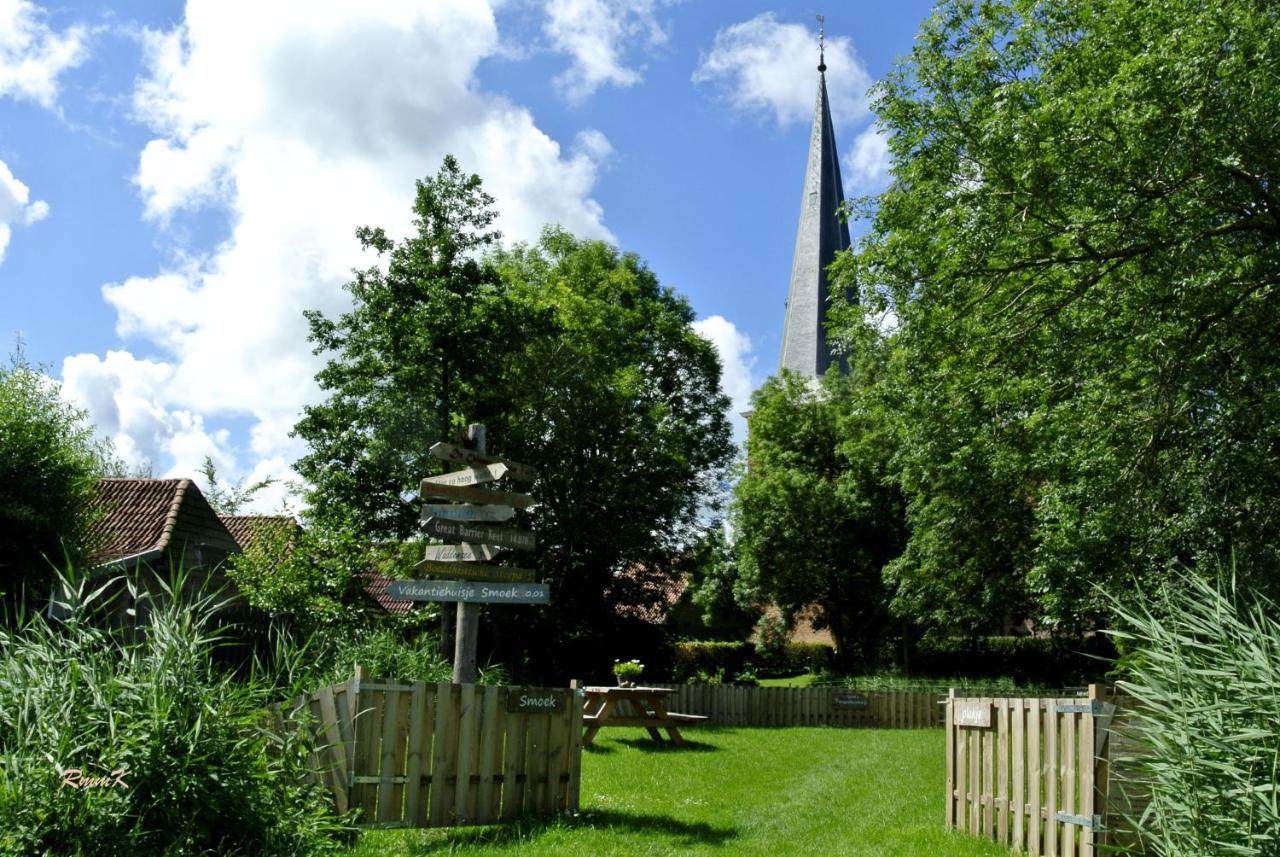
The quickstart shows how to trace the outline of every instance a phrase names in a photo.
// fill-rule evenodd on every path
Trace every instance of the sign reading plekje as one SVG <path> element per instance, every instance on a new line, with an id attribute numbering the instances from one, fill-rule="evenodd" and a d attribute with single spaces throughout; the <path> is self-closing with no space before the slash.
<path id="1" fill-rule="evenodd" d="M 514 567 L 489 565 L 470 562 L 455 562 L 424 560 L 416 564 L 415 568 L 419 573 L 461 580 L 500 582 L 533 582 L 536 574 L 533 570 Z"/>
<path id="2" fill-rule="evenodd" d="M 392 599 L 418 601 L 463 602 L 501 604 L 549 604 L 549 585 L 544 583 L 477 583 L 454 580 L 397 580 L 389 583 L 385 594 Z"/>
<path id="3" fill-rule="evenodd" d="M 476 505 L 466 504 L 458 505 L 436 504 L 423 504 L 420 520 L 424 521 L 431 517 L 454 520 L 503 522 L 511 519 L 515 515 L 515 510 L 512 506 L 498 505 Z"/>
<path id="4" fill-rule="evenodd" d="M 423 480 L 420 487 L 420 494 L 424 497 L 436 497 L 474 503 L 507 505 L 519 509 L 525 509 L 534 504 L 533 496 L 525 494 L 499 491 L 471 486 L 451 485 L 440 485 Z"/>
<path id="5" fill-rule="evenodd" d="M 472 467 L 494 464 L 504 464 L 512 478 L 524 482 L 532 481 L 538 477 L 537 469 L 529 466 L 508 461 L 473 450 L 445 442 L 437 442 L 430 448 L 430 453 L 438 459 Z"/>
<path id="6" fill-rule="evenodd" d="M 446 562 L 459 562 L 492 560 L 498 556 L 500 549 L 487 545 L 462 543 L 464 544 L 430 545 L 425 548 L 424 560 Z"/>
<path id="7" fill-rule="evenodd" d="M 466 469 L 449 473 L 425 478 L 424 482 L 440 485 L 467 486 L 491 482 L 502 478 L 508 471 L 507 465 L 503 463 L 496 463 L 477 467 L 470 467 Z"/>
<path id="8" fill-rule="evenodd" d="M 528 551 L 534 550 L 536 546 L 536 535 L 530 531 L 479 523 L 472 523 L 435 518 L 429 518 L 424 525 L 425 532 L 431 537 L 449 541 L 470 542 Z"/>

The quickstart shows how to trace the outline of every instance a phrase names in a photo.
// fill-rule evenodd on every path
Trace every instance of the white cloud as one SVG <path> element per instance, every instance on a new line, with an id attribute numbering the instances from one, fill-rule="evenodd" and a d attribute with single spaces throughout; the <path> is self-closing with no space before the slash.
<path id="1" fill-rule="evenodd" d="M 750 397 L 756 386 L 752 373 L 756 362 L 750 339 L 730 321 L 719 315 L 715 315 L 696 321 L 693 325 L 694 330 L 714 345 L 720 357 L 722 365 L 721 388 L 731 401 L 731 420 L 736 440 L 741 443 L 745 438 L 745 420 L 741 415 L 750 407 Z"/>
<path id="2" fill-rule="evenodd" d="M 665 43 L 669 37 L 655 14 L 660 0 L 549 0 L 543 30 L 555 50 L 570 55 L 572 62 L 570 67 L 555 79 L 555 84 L 569 101 L 580 101 L 605 85 L 625 87 L 638 83 L 642 78 L 640 72 L 624 63 L 624 57 L 631 42 L 642 41 L 653 47 Z"/>
<path id="3" fill-rule="evenodd" d="M 860 194 L 872 194 L 883 190 L 888 182 L 892 163 L 887 137 L 873 126 L 865 129 L 856 138 L 852 149 L 847 158 L 847 163 L 851 186 Z"/>
<path id="4" fill-rule="evenodd" d="M 84 28 L 77 26 L 56 33 L 44 22 L 44 11 L 28 0 L 0 0 L 0 96 L 10 95 L 35 102 L 46 108 L 52 108 L 56 102 L 58 91 L 58 77 L 62 72 L 83 62 L 87 55 Z"/>
<path id="5" fill-rule="evenodd" d="M 711 51 L 703 59 L 693 76 L 695 82 L 716 85 L 735 109 L 747 113 L 770 112 L 779 126 L 812 120 L 816 94 L 817 32 L 803 25 L 779 22 L 773 13 L 764 13 L 751 19 L 727 27 L 716 34 Z M 852 122 L 864 117 L 867 111 L 866 93 L 872 80 L 847 37 L 827 38 L 825 51 L 828 97 L 834 122 Z"/>
<path id="6" fill-rule="evenodd" d="M 31 202 L 29 188 L 14 176 L 5 162 L 0 160 L 0 264 L 4 262 L 5 255 L 11 236 L 11 227 L 16 224 L 29 225 L 42 219 L 48 215 L 49 207 L 46 202 L 39 200 Z"/>
<path id="7" fill-rule="evenodd" d="M 105 299 L 117 310 L 119 335 L 142 339 L 158 348 L 163 379 L 141 361 L 109 377 L 146 376 L 148 392 L 116 402 L 122 414 L 136 409 L 175 429 L 171 437 L 145 423 L 133 430 L 122 415 L 120 429 L 139 450 L 177 456 L 185 462 L 211 444 L 229 456 L 228 448 L 196 420 L 248 415 L 247 439 L 231 445 L 246 458 L 244 468 L 225 471 L 229 480 L 295 460 L 300 447 L 287 436 L 303 406 L 319 397 L 313 377 L 321 362 L 311 352 L 302 311 L 313 307 L 333 316 L 349 304 L 343 288 L 353 267 L 370 265 L 353 236 L 357 225 L 383 226 L 397 238 L 409 229 L 415 179 L 436 172 L 445 153 L 455 153 L 464 171 L 480 173 L 500 212 L 498 224 L 507 240 L 534 240 L 549 221 L 585 236 L 612 239 L 590 194 L 610 144 L 599 131 L 585 130 L 567 149 L 539 129 L 527 109 L 481 89 L 474 75 L 478 63 L 497 52 L 499 39 L 491 7 L 477 0 L 331 2 L 188 0 L 184 22 L 174 31 L 145 35 L 147 73 L 135 88 L 134 113 L 157 134 L 141 151 L 136 179 L 149 218 L 161 223 L 185 211 L 211 205 L 226 210 L 232 230 L 222 244 L 152 276 L 137 276 L 102 287 Z M 82 354 L 67 364 L 83 374 L 97 357 Z"/>
<path id="8" fill-rule="evenodd" d="M 62 366 L 63 392 L 66 397 L 85 409 L 101 434 L 112 441 L 118 454 L 130 468 L 152 467 L 157 475 L 192 476 L 208 454 L 220 469 L 235 469 L 235 459 L 230 450 L 230 436 L 225 430 L 213 431 L 206 428 L 203 416 L 188 410 L 167 408 L 175 378 L 174 368 L 166 363 L 139 359 L 125 351 L 108 351 L 104 359 L 90 353 L 66 357 Z"/>

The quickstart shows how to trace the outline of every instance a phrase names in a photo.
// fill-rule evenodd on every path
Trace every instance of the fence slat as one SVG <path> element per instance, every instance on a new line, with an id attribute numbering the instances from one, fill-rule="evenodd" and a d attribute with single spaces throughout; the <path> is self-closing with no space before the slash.
<path id="1" fill-rule="evenodd" d="M 1008 699 L 999 699 L 998 703 L 996 727 L 996 757 L 997 779 L 996 805 L 997 817 L 997 842 L 1007 846 L 1009 839 L 1009 810 L 1010 796 L 1009 767 L 1010 707 Z"/>
<path id="2" fill-rule="evenodd" d="M 404 821 L 416 825 L 421 824 L 423 797 L 422 781 L 424 774 L 424 755 L 429 752 L 430 735 L 427 719 L 426 683 L 421 681 L 414 681 L 410 694 L 410 709 L 406 751 L 406 779 L 404 795 Z"/>
<path id="3" fill-rule="evenodd" d="M 1024 823 L 1025 813 L 1025 782 L 1027 767 L 1026 738 L 1024 726 L 1026 717 L 1025 699 L 1013 699 L 1011 715 L 1012 723 L 1011 733 L 1012 751 L 1012 837 L 1011 848 L 1020 851 L 1025 849 Z"/>
<path id="4" fill-rule="evenodd" d="M 495 685 L 482 688 L 481 719 L 478 769 L 480 780 L 473 812 L 475 821 L 480 824 L 491 823 L 496 817 L 494 805 L 495 772 L 500 769 L 502 734 L 497 701 L 498 689 Z"/>
<path id="5" fill-rule="evenodd" d="M 1045 843 L 1044 851 L 1045 857 L 1056 857 L 1058 850 L 1058 825 L 1056 814 L 1058 809 L 1060 770 L 1059 737 L 1059 715 L 1056 711 L 1056 700 L 1049 700 L 1046 712 L 1046 733 L 1045 737 L 1046 751 L 1046 794 L 1045 798 L 1046 818 Z"/>
<path id="6" fill-rule="evenodd" d="M 1077 807 L 1076 794 L 1077 783 L 1076 772 L 1076 756 L 1077 746 L 1076 735 L 1077 713 L 1064 713 L 1062 722 L 1064 733 L 1062 738 L 1063 750 L 1062 754 L 1064 773 L 1062 789 L 1061 810 L 1075 816 Z M 1076 825 L 1064 823 L 1061 826 L 1062 842 L 1060 852 L 1063 857 L 1076 857 L 1075 842 Z"/>

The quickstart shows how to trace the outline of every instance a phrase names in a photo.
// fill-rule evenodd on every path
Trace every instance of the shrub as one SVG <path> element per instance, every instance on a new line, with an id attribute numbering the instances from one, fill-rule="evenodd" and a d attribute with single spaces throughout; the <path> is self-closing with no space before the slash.
<path id="1" fill-rule="evenodd" d="M 745 669 L 755 650 L 752 644 L 744 642 L 698 641 L 676 642 L 672 675 L 673 681 L 678 682 L 696 681 L 696 676 L 737 675 Z"/>
<path id="2" fill-rule="evenodd" d="M 1136 700 L 1131 715 L 1135 736 L 1147 750 L 1124 765 L 1130 789 L 1149 791 L 1150 803 L 1133 826 L 1151 853 L 1173 857 L 1210 854 L 1275 855 L 1280 836 L 1280 802 L 1276 799 L 1280 752 L 1280 630 L 1276 604 L 1261 598 L 1246 600 L 1236 591 L 1234 577 L 1216 585 L 1189 571 L 1175 573 L 1160 590 L 1129 603 L 1116 600 L 1112 604 L 1122 629 L 1109 632 L 1126 644 L 1126 679 L 1118 684 Z"/>
<path id="3" fill-rule="evenodd" d="M 1019 684 L 1039 684 L 1058 687 L 1084 684 L 1101 680 L 1115 654 L 1114 648 L 1106 636 L 1096 635 L 1092 637 L 1061 639 L 1025 636 L 994 636 L 971 638 L 953 637 L 919 643 L 910 664 L 912 675 L 934 677 L 963 676 L 974 678 L 1008 678 Z"/>
<path id="4" fill-rule="evenodd" d="M 103 622 L 102 588 L 88 594 L 83 584 L 66 590 L 60 623 L 38 613 L 22 617 L 13 629 L 0 630 L 0 647 L 7 653 L 0 667 L 0 854 L 186 855 L 195 854 L 294 855 L 334 851 L 348 826 L 331 815 L 328 797 L 321 786 L 304 784 L 307 749 L 297 739 L 268 731 L 265 708 L 278 694 L 261 675 L 242 682 L 215 667 L 213 655 L 221 640 L 210 630 L 218 608 L 210 596 L 196 596 L 185 604 L 170 597 L 157 601 L 139 592 L 137 604 L 150 608 L 140 628 L 122 629 Z M 119 777 L 128 787 L 74 788 L 63 785 L 70 769 L 80 769 L 85 777 Z M 180 578 L 164 592 L 183 592 Z"/>

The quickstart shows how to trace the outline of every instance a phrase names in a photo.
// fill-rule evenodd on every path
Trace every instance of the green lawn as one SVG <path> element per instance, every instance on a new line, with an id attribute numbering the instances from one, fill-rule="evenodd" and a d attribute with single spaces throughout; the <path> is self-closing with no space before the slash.
<path id="1" fill-rule="evenodd" d="M 992 844 L 943 833 L 944 737 L 943 730 L 889 730 L 704 728 L 686 730 L 692 746 L 683 749 L 655 748 L 641 729 L 608 729 L 583 756 L 582 812 L 576 817 L 524 822 L 514 825 L 446 830 L 374 831 L 363 834 L 351 857 L 434 854 L 539 855 L 745 855 L 904 855 L 1002 857 L 1008 852 Z"/>
<path id="2" fill-rule="evenodd" d="M 758 684 L 763 687 L 807 687 L 812 686 L 819 677 L 811 673 L 801 674 L 801 675 L 779 678 L 770 678 L 760 679 Z"/>

